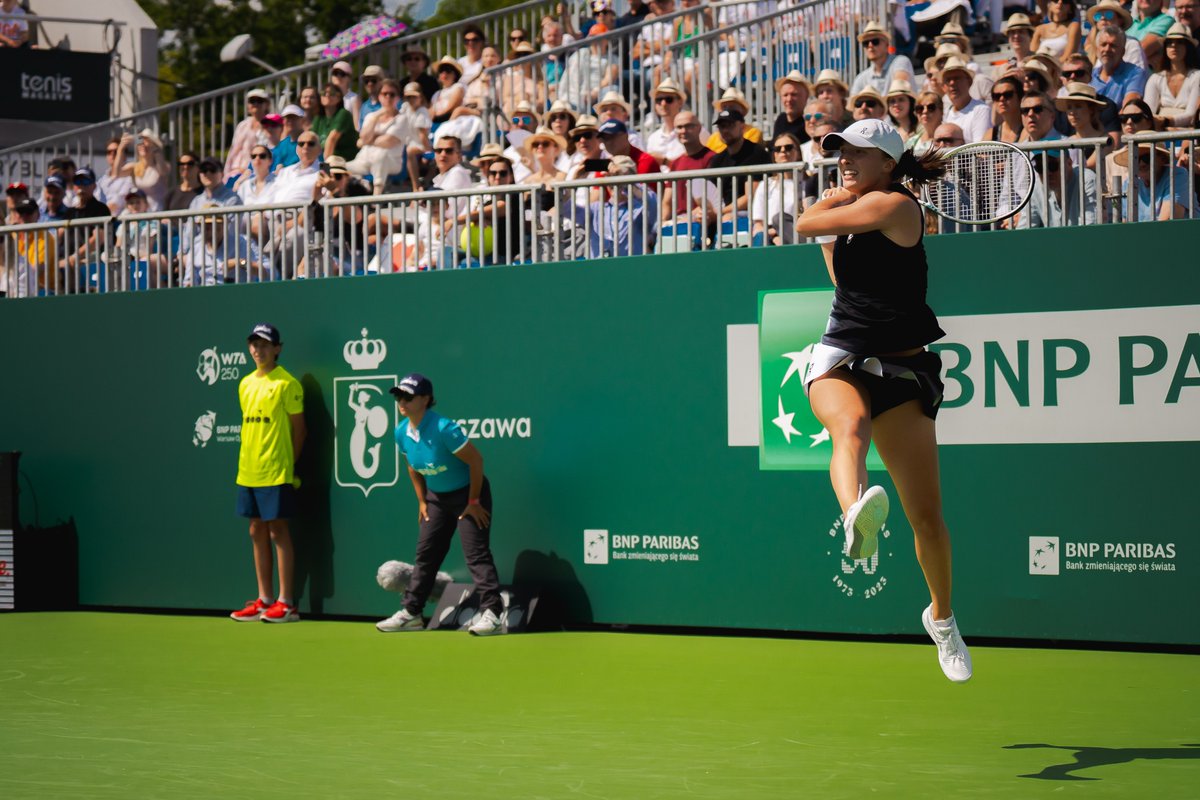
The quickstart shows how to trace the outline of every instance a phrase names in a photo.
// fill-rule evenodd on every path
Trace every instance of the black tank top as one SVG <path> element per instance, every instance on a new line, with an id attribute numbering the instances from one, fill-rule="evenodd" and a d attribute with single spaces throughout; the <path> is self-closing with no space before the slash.
<path id="1" fill-rule="evenodd" d="M 837 283 L 833 305 L 823 343 L 862 355 L 890 353 L 926 345 L 946 335 L 926 301 L 928 266 L 923 248 L 923 226 L 920 240 L 912 247 L 902 247 L 877 230 L 837 238 L 833 255 L 833 268 Z M 889 190 L 901 192 L 917 203 L 916 198 L 900 184 L 893 184 Z"/>

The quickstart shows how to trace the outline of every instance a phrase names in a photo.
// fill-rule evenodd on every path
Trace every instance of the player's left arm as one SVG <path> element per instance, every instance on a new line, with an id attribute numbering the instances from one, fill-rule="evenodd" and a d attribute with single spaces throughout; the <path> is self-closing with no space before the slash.
<path id="1" fill-rule="evenodd" d="M 806 237 L 859 234 L 877 230 L 885 232 L 901 229 L 914 220 L 908 198 L 900 192 L 872 192 L 860 197 L 841 187 L 827 190 L 825 196 L 803 213 L 796 223 L 796 231 Z"/>

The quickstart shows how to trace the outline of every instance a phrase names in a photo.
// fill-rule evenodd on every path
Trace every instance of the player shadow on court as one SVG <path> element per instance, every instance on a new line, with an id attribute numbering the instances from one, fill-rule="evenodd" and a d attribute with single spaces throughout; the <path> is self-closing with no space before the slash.
<path id="1" fill-rule="evenodd" d="M 525 550 L 518 554 L 512 572 L 512 584 L 516 586 L 529 587 L 537 591 L 539 599 L 536 613 L 532 621 L 533 630 L 554 630 L 569 624 L 592 623 L 593 613 L 589 598 L 570 563 L 553 552 L 545 553 L 535 550 Z"/>
<path id="2" fill-rule="evenodd" d="M 297 513 L 291 524 L 295 553 L 295 583 L 298 594 L 297 603 L 307 595 L 309 613 L 323 614 L 324 601 L 334 594 L 333 552 L 334 548 L 331 524 L 330 489 L 333 471 L 334 425 L 320 382 L 310 373 L 300 379 L 304 394 L 307 434 L 297 466 L 297 473 L 301 480 L 301 487 L 297 494 Z"/>
<path id="3" fill-rule="evenodd" d="M 1115 748 L 1055 745 L 1040 743 L 1007 745 L 1004 749 L 1021 749 L 1044 748 L 1076 751 L 1074 762 L 1047 766 L 1040 773 L 1020 775 L 1016 777 L 1066 781 L 1093 781 L 1102 779 L 1071 774 L 1077 771 L 1097 767 L 1127 763 L 1137 759 L 1200 759 L 1200 743 L 1191 743 L 1176 747 L 1148 748 Z"/>

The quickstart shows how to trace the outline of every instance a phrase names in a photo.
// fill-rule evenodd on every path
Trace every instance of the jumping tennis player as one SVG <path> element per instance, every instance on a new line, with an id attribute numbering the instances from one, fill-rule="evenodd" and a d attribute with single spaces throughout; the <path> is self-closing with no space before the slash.
<path id="1" fill-rule="evenodd" d="M 259 596 L 231 615 L 237 621 L 291 622 L 298 620 L 294 582 L 294 552 L 288 521 L 295 509 L 294 467 L 306 435 L 303 411 L 303 387 L 277 361 L 282 348 L 280 333 L 275 326 L 265 323 L 255 325 L 248 337 L 248 347 L 257 369 L 241 380 L 238 391 L 242 413 L 241 438 L 237 479 L 237 513 L 249 519 Z M 279 575 L 279 594 L 276 599 L 273 590 L 272 542 L 274 543 Z"/>
<path id="2" fill-rule="evenodd" d="M 965 682 L 972 674 L 971 658 L 956 625 L 951 606 L 951 546 L 942 512 L 935 419 L 943 394 L 940 357 L 924 347 L 945 335 L 926 300 L 928 266 L 923 246 L 924 214 L 917 198 L 898 182 L 905 178 L 918 185 L 942 174 L 936 151 L 919 159 L 906 149 L 901 135 L 886 121 L 867 119 L 824 137 L 821 148 L 839 152 L 838 166 L 843 186 L 829 190 L 797 220 L 796 231 L 807 237 L 833 235 L 837 240 L 821 247 L 836 291 L 825 335 L 813 349 L 805 381 L 812 409 L 832 437 L 831 481 L 844 515 L 847 556 L 867 559 L 877 551 L 877 537 L 886 520 L 889 504 L 884 488 L 869 485 L 865 459 L 873 439 L 899 494 L 900 501 L 914 531 L 916 552 L 933 601 L 922 613 L 922 623 L 937 646 L 939 664 L 950 681 Z"/>
<path id="3" fill-rule="evenodd" d="M 419 535 L 411 578 L 401 611 L 375 625 L 382 632 L 422 630 L 425 626 L 422 614 L 456 530 L 459 534 L 464 556 L 479 596 L 481 613 L 468 628 L 471 634 L 482 636 L 504 633 L 499 616 L 503 613 L 498 576 L 490 546 L 490 528 L 492 505 L 490 485 L 484 474 L 482 456 L 456 422 L 431 410 L 435 403 L 433 385 L 427 377 L 414 373 L 403 378 L 390 392 L 395 396 L 400 414 L 406 418 L 395 429 L 395 441 L 408 462 L 408 471 L 418 502 Z"/>

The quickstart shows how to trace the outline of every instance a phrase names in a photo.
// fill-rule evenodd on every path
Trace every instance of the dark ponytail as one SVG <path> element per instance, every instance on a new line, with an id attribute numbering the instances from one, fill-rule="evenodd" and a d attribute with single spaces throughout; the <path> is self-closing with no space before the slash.
<path id="1" fill-rule="evenodd" d="M 947 166 L 940 149 L 931 148 L 919 157 L 915 156 L 912 150 L 905 150 L 892 173 L 893 179 L 900 180 L 906 180 L 916 188 L 939 178 L 945 173 Z"/>

